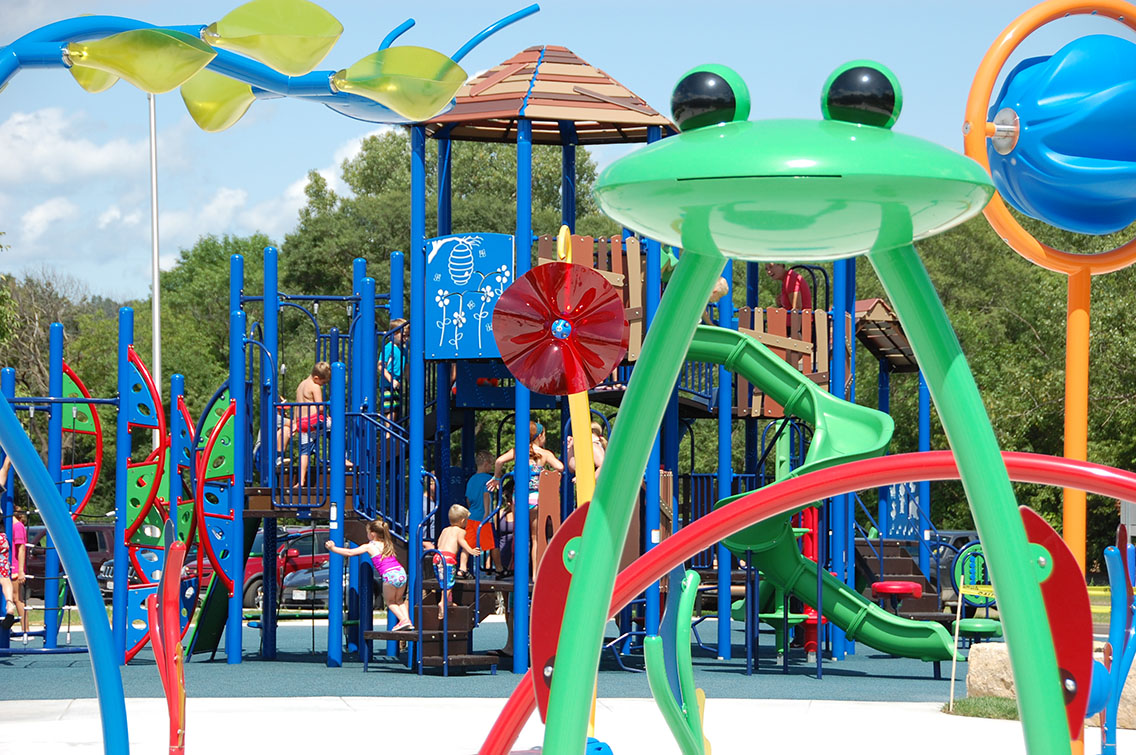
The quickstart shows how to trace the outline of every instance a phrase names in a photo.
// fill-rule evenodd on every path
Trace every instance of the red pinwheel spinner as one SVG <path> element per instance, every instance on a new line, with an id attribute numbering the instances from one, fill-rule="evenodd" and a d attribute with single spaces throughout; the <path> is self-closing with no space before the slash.
<path id="1" fill-rule="evenodd" d="M 552 262 L 532 269 L 516 280 L 501 295 L 494 310 L 493 329 L 496 342 L 506 367 L 528 389 L 545 395 L 565 395 L 587 391 L 608 377 L 626 353 L 628 344 L 628 326 L 621 297 L 599 272 L 585 266 L 561 262 Z"/>

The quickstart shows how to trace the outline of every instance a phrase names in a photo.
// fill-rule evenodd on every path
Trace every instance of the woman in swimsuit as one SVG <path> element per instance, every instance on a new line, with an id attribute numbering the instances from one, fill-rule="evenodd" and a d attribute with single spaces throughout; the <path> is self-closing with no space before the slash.
<path id="1" fill-rule="evenodd" d="M 539 501 L 539 485 L 540 473 L 546 469 L 562 472 L 565 468 L 563 463 L 550 451 L 543 447 L 547 439 L 545 429 L 541 423 L 533 421 L 529 423 L 530 441 L 528 460 L 529 473 L 527 482 L 530 523 L 531 563 L 535 563 L 536 531 L 538 518 L 535 514 Z M 487 484 L 487 490 L 495 491 L 500 484 L 505 464 L 517 461 L 516 448 L 511 448 L 496 459 L 494 466 L 494 477 Z M 523 484 L 518 480 L 518 485 Z"/>

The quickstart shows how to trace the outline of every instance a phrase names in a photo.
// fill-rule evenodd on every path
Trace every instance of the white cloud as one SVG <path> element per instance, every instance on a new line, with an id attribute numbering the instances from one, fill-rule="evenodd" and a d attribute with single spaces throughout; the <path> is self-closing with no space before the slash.
<path id="1" fill-rule="evenodd" d="M 22 184 L 35 180 L 57 183 L 83 178 L 134 173 L 144 170 L 148 157 L 147 141 L 131 142 L 125 139 L 114 139 L 99 145 L 80 135 L 86 122 L 83 113 L 67 115 L 62 108 L 52 107 L 29 113 L 16 112 L 0 125 L 0 184 Z"/>
<path id="2" fill-rule="evenodd" d="M 126 227 L 133 227 L 137 226 L 141 223 L 143 216 L 142 210 L 136 208 L 125 214 L 116 203 L 110 206 L 99 215 L 97 221 L 97 229 L 102 230 L 113 224 L 120 225 Z"/>
<path id="3" fill-rule="evenodd" d="M 77 206 L 65 197 L 55 197 L 34 207 L 21 216 L 21 229 L 22 237 L 25 242 L 33 242 L 45 233 L 53 223 L 73 219 L 77 216 L 79 211 Z"/>
<path id="4" fill-rule="evenodd" d="M 226 187 L 220 187 L 209 199 L 203 207 L 184 210 L 159 210 L 159 231 L 162 248 L 188 247 L 204 234 L 222 234 L 234 231 L 234 222 L 247 201 L 248 194 L 246 190 Z"/>

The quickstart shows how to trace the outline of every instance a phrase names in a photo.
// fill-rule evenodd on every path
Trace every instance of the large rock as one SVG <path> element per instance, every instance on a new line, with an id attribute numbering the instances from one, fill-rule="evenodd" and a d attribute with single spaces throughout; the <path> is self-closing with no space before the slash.
<path id="1" fill-rule="evenodd" d="M 968 697 L 992 696 L 1016 698 L 1015 691 L 1006 644 L 1000 641 L 974 644 L 970 649 L 968 660 L 968 671 L 966 680 Z M 1118 714 L 1118 727 L 1126 729 L 1136 729 L 1136 681 L 1131 674 L 1126 681 L 1122 694 Z M 1100 726 L 1099 714 L 1086 720 L 1088 725 Z M 1099 643 L 1094 643 L 1094 658 L 1101 660 L 1101 647 Z"/>

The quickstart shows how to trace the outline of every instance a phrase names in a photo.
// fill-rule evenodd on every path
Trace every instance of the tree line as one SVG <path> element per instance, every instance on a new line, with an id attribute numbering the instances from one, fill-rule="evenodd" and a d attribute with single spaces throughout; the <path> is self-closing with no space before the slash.
<path id="1" fill-rule="evenodd" d="M 350 294 L 352 259 L 364 256 L 381 292 L 389 289 L 389 252 L 410 246 L 410 146 L 406 131 L 393 130 L 365 139 L 360 152 L 339 166 L 348 192 L 337 194 L 317 172 L 311 172 L 295 228 L 283 238 L 202 235 L 161 278 L 163 373 L 159 380 L 165 397 L 173 372 L 186 375 L 188 405 L 195 417 L 228 374 L 228 288 L 230 254 L 245 255 L 245 293 L 259 295 L 263 284 L 262 249 L 278 245 L 282 293 Z M 1063 437 L 1065 277 L 1035 267 L 1008 249 L 980 216 L 959 227 L 917 245 L 967 355 L 1003 448 L 1060 455 Z M 117 307 L 127 303 L 135 309 L 136 350 L 149 362 L 151 329 L 149 298 L 121 303 L 92 294 L 70 278 L 48 268 L 31 274 L 5 277 L 0 288 L 0 364 L 16 367 L 19 395 L 47 394 L 47 329 L 54 320 L 65 323 L 65 357 L 96 396 L 115 395 Z M 1136 451 L 1136 347 L 1131 314 L 1136 272 L 1129 268 L 1093 281 L 1089 459 L 1126 469 Z M 454 230 L 512 233 L 515 221 L 515 148 L 489 143 L 453 143 L 452 218 Z M 560 154 L 557 148 L 536 146 L 533 163 L 533 227 L 539 234 L 556 234 L 560 216 Z M 315 354 L 310 321 L 289 307 L 281 315 L 280 391 L 290 400 L 296 383 L 307 374 Z M 617 234 L 619 228 L 599 212 L 591 196 L 597 166 L 584 150 L 577 158 L 577 233 L 596 236 Z M 915 375 L 895 375 L 892 380 L 891 412 L 897 421 L 893 452 L 917 449 L 917 391 Z M 968 529 L 973 525 L 959 485 L 939 482 L 933 486 L 932 518 L 941 528 Z M 1115 247 L 1136 228 L 1112 237 L 1084 237 L 1026 221 L 1029 228 L 1054 247 L 1089 253 Z M 1115 501 L 1090 496 L 1088 521 L 1090 561 L 1112 540 L 1117 520 Z M 712 419 L 695 422 L 693 464 L 696 471 L 714 471 L 717 463 L 716 428 Z M 1059 527 L 1061 491 L 1021 484 L 1018 497 Z M 877 366 L 862 348 L 857 361 L 856 401 L 875 406 Z M 857 298 L 885 297 L 868 261 L 857 262 Z M 494 450 L 498 425 L 509 420 L 504 412 L 484 412 L 479 419 L 479 444 Z M 436 164 L 428 160 L 427 230 L 436 227 Z M 318 314 L 322 327 L 347 327 L 347 308 L 325 305 Z M 113 508 L 112 483 L 102 485 L 89 511 L 98 515 Z M 39 413 L 26 422 L 34 441 L 45 449 L 47 419 Z M 114 433 L 106 432 L 104 480 L 113 481 Z M 734 469 L 743 468 L 744 432 L 739 421 L 734 430 Z M 744 304 L 744 265 L 734 265 L 735 305 Z M 777 285 L 762 275 L 760 306 L 773 305 Z M 551 412 L 546 420 L 551 448 L 559 448 L 558 418 Z M 680 474 L 689 470 L 692 440 L 683 439 Z M 948 447 L 933 415 L 932 448 Z M 250 323 L 260 322 L 263 308 L 257 302 L 246 307 Z M 114 413 L 102 408 L 106 427 L 113 427 Z"/>

